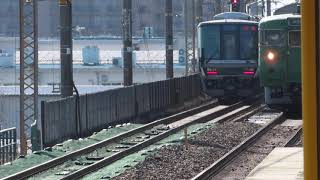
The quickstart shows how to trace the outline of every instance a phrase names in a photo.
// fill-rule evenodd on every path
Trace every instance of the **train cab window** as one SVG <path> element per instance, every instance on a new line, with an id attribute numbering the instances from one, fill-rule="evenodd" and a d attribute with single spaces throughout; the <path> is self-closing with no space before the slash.
<path id="1" fill-rule="evenodd" d="M 300 47 L 301 45 L 301 32 L 299 31 L 289 31 L 289 46 L 294 47 Z"/>
<path id="2" fill-rule="evenodd" d="M 286 35 L 284 31 L 278 30 L 266 30 L 261 32 L 261 37 L 262 41 L 261 42 L 262 45 L 273 46 L 284 46 L 286 43 Z"/>
<path id="3" fill-rule="evenodd" d="M 236 41 L 236 37 L 235 33 L 224 33 L 222 39 L 223 37 L 223 59 L 228 60 L 233 60 L 237 59 L 237 54 L 238 50 Z"/>
<path id="4" fill-rule="evenodd" d="M 223 31 L 220 33 L 222 34 L 221 37 L 223 42 L 222 45 L 222 58 L 226 60 L 234 60 L 239 59 L 238 55 L 239 49 L 237 43 L 239 43 L 238 39 L 239 27 L 238 25 L 224 25 L 222 26 Z"/>
<path id="5" fill-rule="evenodd" d="M 257 59 L 258 57 L 258 51 L 257 47 L 258 43 L 257 28 L 256 26 L 250 26 L 244 25 L 246 26 L 242 26 L 240 30 L 240 45 L 241 49 L 240 54 L 240 59 L 247 59 L 245 60 L 253 59 Z"/>
<path id="6" fill-rule="evenodd" d="M 199 32 L 199 36 L 203 38 L 199 39 L 201 40 L 199 43 L 200 47 L 204 47 L 202 49 L 201 55 L 201 59 L 210 60 L 216 60 L 220 59 L 220 26 L 204 26 L 203 28 L 202 26 Z"/>

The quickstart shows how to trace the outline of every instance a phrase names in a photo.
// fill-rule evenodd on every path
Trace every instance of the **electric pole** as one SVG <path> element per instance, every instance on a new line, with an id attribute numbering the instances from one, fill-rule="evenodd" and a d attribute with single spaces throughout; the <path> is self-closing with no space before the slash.
<path id="1" fill-rule="evenodd" d="M 195 23 L 195 0 L 185 0 L 184 9 L 184 17 L 185 17 L 184 21 L 185 29 L 185 54 L 186 60 L 185 75 L 188 75 L 191 70 L 194 73 L 196 70 L 195 48 L 195 30 L 196 32 Z M 191 10 L 191 13 L 188 11 Z"/>
<path id="2" fill-rule="evenodd" d="M 71 0 L 59 0 L 60 12 L 60 46 L 61 68 L 61 96 L 64 97 L 72 96 L 73 94 L 73 57 L 72 36 L 72 4 Z"/>
<path id="3" fill-rule="evenodd" d="M 123 34 L 123 54 L 124 74 L 124 86 L 131 86 L 133 82 L 132 62 L 132 14 L 132 1 L 130 0 L 123 0 L 122 18 Z"/>
<path id="4" fill-rule="evenodd" d="M 166 78 L 168 79 L 173 78 L 174 74 L 173 76 L 173 15 L 172 4 L 172 0 L 166 0 L 165 3 L 165 9 L 166 29 L 166 52 Z"/>
<path id="5" fill-rule="evenodd" d="M 196 38 L 195 40 L 196 32 L 196 24 L 195 19 L 196 21 L 195 6 L 195 0 L 192 0 L 192 22 L 191 20 L 192 26 L 192 50 L 193 48 L 191 64 L 192 66 L 192 72 L 195 73 L 196 71 L 196 66 L 197 62 L 196 61 L 195 55 L 196 51 L 195 53 L 196 47 L 195 48 Z"/>
<path id="6" fill-rule="evenodd" d="M 267 16 L 271 16 L 271 0 L 266 0 L 267 8 Z"/>
<path id="7" fill-rule="evenodd" d="M 203 21 L 203 11 L 202 7 L 203 3 L 203 0 L 197 0 L 196 5 L 196 23 L 197 25 L 201 22 Z"/>
<path id="8" fill-rule="evenodd" d="M 38 113 L 38 27 L 37 10 L 37 6 L 38 0 L 29 1 L 23 0 L 19 0 L 19 9 L 20 17 L 19 15 L 20 29 L 20 124 L 20 155 L 26 155 L 28 150 L 27 139 L 30 139 L 31 134 L 31 124 L 34 123 L 37 125 Z"/>
<path id="9" fill-rule="evenodd" d="M 265 17 L 265 0 L 261 0 L 262 6 L 262 17 Z"/>
<path id="10" fill-rule="evenodd" d="M 215 0 L 213 1 L 214 5 L 213 3 L 214 7 L 214 15 L 218 14 L 222 12 L 221 4 L 221 0 Z"/>

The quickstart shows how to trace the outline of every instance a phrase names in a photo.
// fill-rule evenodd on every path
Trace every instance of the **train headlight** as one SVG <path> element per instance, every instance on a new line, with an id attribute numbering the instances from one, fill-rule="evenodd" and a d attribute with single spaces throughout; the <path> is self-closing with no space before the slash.
<path id="1" fill-rule="evenodd" d="M 267 57 L 269 61 L 274 61 L 275 57 L 275 54 L 272 52 L 268 52 L 268 53 Z"/>
<path id="2" fill-rule="evenodd" d="M 275 62 L 277 58 L 277 53 L 273 51 L 270 50 L 266 52 L 265 57 L 266 62 L 271 64 L 275 63 Z"/>

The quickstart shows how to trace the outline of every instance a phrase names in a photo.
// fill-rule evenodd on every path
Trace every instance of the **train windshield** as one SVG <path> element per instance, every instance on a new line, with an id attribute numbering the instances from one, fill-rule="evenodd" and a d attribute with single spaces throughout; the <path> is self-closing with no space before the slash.
<path id="1" fill-rule="evenodd" d="M 199 34 L 201 41 L 198 42 L 201 43 L 200 47 L 202 47 L 201 54 L 202 54 L 202 58 L 208 60 L 215 59 L 219 59 L 220 57 L 220 27 L 218 26 L 206 26 L 202 27 Z"/>
<path id="2" fill-rule="evenodd" d="M 258 51 L 257 46 L 258 42 L 257 31 L 257 27 L 255 26 L 242 26 L 240 30 L 240 59 L 257 59 L 258 55 Z"/>
<path id="3" fill-rule="evenodd" d="M 284 31 L 278 30 L 264 30 L 266 31 L 261 31 L 261 39 L 262 39 L 261 43 L 262 45 L 271 46 L 285 46 L 286 42 L 286 33 Z"/>
<path id="4" fill-rule="evenodd" d="M 300 47 L 301 45 L 301 32 L 299 31 L 290 31 L 289 34 L 289 46 L 294 47 Z"/>
<path id="5" fill-rule="evenodd" d="M 214 24 L 200 27 L 199 32 L 199 37 L 200 41 L 198 41 L 200 49 L 200 55 L 202 60 L 248 60 L 257 59 L 258 55 L 258 33 L 256 25 L 248 24 Z"/>
<path id="6" fill-rule="evenodd" d="M 235 25 L 225 25 L 224 24 L 222 33 L 223 43 L 223 59 L 228 60 L 233 60 L 238 59 L 238 50 L 237 41 L 238 27 Z"/>

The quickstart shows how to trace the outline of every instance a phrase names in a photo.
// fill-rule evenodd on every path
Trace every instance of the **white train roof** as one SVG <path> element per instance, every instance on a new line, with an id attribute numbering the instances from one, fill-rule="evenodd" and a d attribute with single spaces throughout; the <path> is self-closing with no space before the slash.
<path id="1" fill-rule="evenodd" d="M 225 13 L 221 13 L 214 16 L 213 20 L 229 19 L 233 19 L 246 20 L 251 20 L 252 18 L 253 17 L 248 14 L 240 12 L 223 12 Z"/>
<path id="2" fill-rule="evenodd" d="M 242 20 L 236 19 L 226 19 L 224 20 L 218 20 L 206 21 L 199 24 L 199 28 L 200 27 L 204 25 L 217 24 L 253 24 L 257 25 L 259 23 L 255 21 Z"/>
<path id="3" fill-rule="evenodd" d="M 289 18 L 301 18 L 301 15 L 297 14 L 283 14 L 279 15 L 276 15 L 265 17 L 261 19 L 260 23 L 263 23 L 276 20 L 285 20 Z"/>

